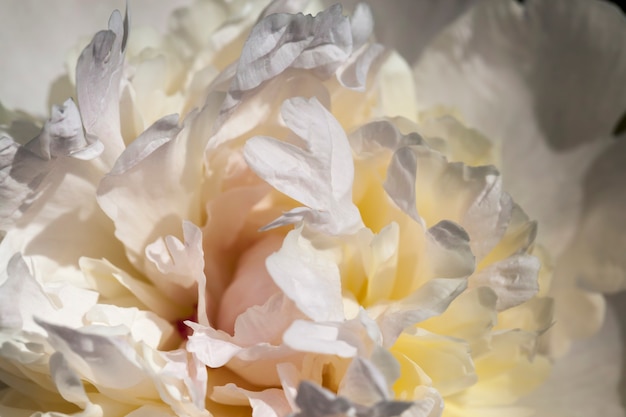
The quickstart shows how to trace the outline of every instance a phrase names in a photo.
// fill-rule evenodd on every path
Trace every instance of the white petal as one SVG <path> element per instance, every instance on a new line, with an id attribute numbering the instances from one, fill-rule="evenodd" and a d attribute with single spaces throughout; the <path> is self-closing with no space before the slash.
<path id="1" fill-rule="evenodd" d="M 63 162 L 55 159 L 69 156 L 73 156 L 79 159 L 92 159 L 98 156 L 101 149 L 99 142 L 86 141 L 77 107 L 72 100 L 68 100 L 61 106 L 53 106 L 51 118 L 47 121 L 39 134 L 22 147 L 3 132 L 0 133 L 0 229 L 6 230 L 32 203 L 46 184 L 46 178 L 55 166 Z"/>
<path id="2" fill-rule="evenodd" d="M 11 259 L 7 268 L 7 279 L 0 287 L 0 322 L 3 328 L 14 329 L 20 329 L 31 332 L 42 333 L 36 323 L 36 318 L 44 318 L 52 322 L 74 327 L 82 327 L 84 314 L 96 303 L 98 294 L 94 292 L 67 285 L 44 289 L 35 279 L 29 271 L 26 264 L 20 255 L 16 254 Z M 53 303 L 53 297 L 57 299 L 57 303 Z"/>
<path id="3" fill-rule="evenodd" d="M 154 242 L 146 246 L 145 256 L 152 263 L 145 262 L 145 272 L 161 291 L 183 306 L 198 295 L 198 320 L 203 323 L 208 323 L 207 311 L 206 278 L 204 270 L 203 236 L 201 230 L 190 221 L 182 221 L 183 241 L 172 235 L 160 237 Z"/>
<path id="4" fill-rule="evenodd" d="M 374 23 L 370 8 L 364 3 L 359 3 L 355 8 L 350 19 L 353 47 L 354 52 L 347 61 L 340 66 L 337 71 L 337 78 L 342 86 L 359 91 L 365 91 L 367 76 L 370 68 L 382 55 L 385 49 L 382 45 L 374 43 L 367 43 L 373 32 Z"/>
<path id="5" fill-rule="evenodd" d="M 470 277 L 468 287 L 473 288 L 484 286 L 491 288 L 497 295 L 496 307 L 498 311 L 502 311 L 520 304 L 530 299 L 539 292 L 539 287 L 537 277 L 541 264 L 538 258 L 530 255 L 523 255 L 512 256 L 489 266 Z"/>
<path id="6" fill-rule="evenodd" d="M 354 402 L 360 404 L 370 406 L 380 401 L 388 399 L 390 395 L 390 390 L 384 377 L 372 363 L 360 357 L 356 357 L 351 362 L 341 382 L 338 392 L 338 394 L 349 399 Z"/>
<path id="7" fill-rule="evenodd" d="M 608 310 L 602 330 L 592 338 L 575 342 L 570 353 L 556 361 L 549 379 L 539 389 L 522 400 L 521 404 L 537 408 L 536 417 L 585 417 L 595 415 L 611 417 L 622 417 L 626 414 L 620 402 L 620 378 L 622 373 L 624 358 L 623 345 L 618 324 L 618 319 L 612 310 Z"/>
<path id="8" fill-rule="evenodd" d="M 540 221 L 539 237 L 555 252 L 561 251 L 572 235 L 582 198 L 581 189 L 582 176 L 597 153 L 608 145 L 609 141 L 601 139 L 609 134 L 626 107 L 625 81 L 626 47 L 612 40 L 626 36 L 626 26 L 622 15 L 614 6 L 598 1 L 535 0 L 522 4 L 512 1 L 487 1 L 480 4 L 442 33 L 422 56 L 415 68 L 419 106 L 422 111 L 438 104 L 459 109 L 470 125 L 502 144 L 502 171 L 505 187 L 531 217 Z"/>
<path id="9" fill-rule="evenodd" d="M 119 326 L 123 326 L 128 329 L 128 333 L 136 343 L 144 343 L 153 349 L 157 349 L 165 344 L 167 346 L 175 331 L 174 326 L 156 314 L 151 311 L 141 311 L 134 307 L 124 308 L 109 304 L 98 304 L 89 310 L 84 319 L 91 325 L 107 326 L 112 327 Z"/>
<path id="10" fill-rule="evenodd" d="M 131 345 L 113 337 L 81 332 L 63 326 L 55 325 L 38 320 L 37 323 L 47 331 L 51 345 L 64 356 L 70 366 L 86 379 L 103 387 L 119 389 L 121 390 L 137 386 L 146 380 L 147 376 L 138 364 L 134 349 Z"/>
<path id="11" fill-rule="evenodd" d="M 457 221 L 469 233 L 471 249 L 478 261 L 488 254 L 504 235 L 512 214 L 513 204 L 511 199 L 502 189 L 502 183 L 498 172 L 491 166 L 471 167 L 458 162 L 450 163 L 440 154 L 423 145 L 401 147 L 395 151 L 390 162 L 384 186 L 386 191 L 398 207 L 416 221 L 424 226 L 443 220 Z"/>
<path id="12" fill-rule="evenodd" d="M 76 404 L 84 408 L 89 401 L 81 380 L 79 376 L 70 368 L 62 354 L 60 352 L 56 352 L 50 356 L 50 374 L 59 392 L 65 400 Z"/>
<path id="13" fill-rule="evenodd" d="M 263 82 L 276 76 L 289 67 L 312 69 L 328 76 L 348 57 L 352 49 L 352 38 L 348 19 L 341 15 L 341 7 L 336 5 L 314 17 L 310 16 L 281 14 L 269 15 L 254 27 L 241 53 L 235 78 L 231 87 L 231 94 L 237 94 L 256 87 Z"/>
<path id="14" fill-rule="evenodd" d="M 315 248 L 312 243 L 302 236 L 302 229 L 298 228 L 288 233 L 280 250 L 266 259 L 266 267 L 276 284 L 297 306 L 301 311 L 315 321 L 340 321 L 344 319 L 340 273 L 337 264 L 322 251 Z"/>
<path id="15" fill-rule="evenodd" d="M 104 159 L 110 164 L 123 151 L 124 145 L 120 129 L 119 102 L 123 69 L 124 53 L 128 31 L 128 22 L 127 18 L 122 19 L 120 12 L 116 10 L 111 16 L 108 30 L 98 32 L 90 43 L 81 54 L 78 60 L 76 72 L 76 82 L 78 102 L 87 134 L 92 135 L 101 140 L 105 145 Z"/>
<path id="16" fill-rule="evenodd" d="M 200 184 L 202 180 L 202 158 L 197 158 L 204 148 L 206 137 L 194 129 L 195 116 L 212 116 L 199 112 L 188 121 L 182 131 L 177 125 L 177 116 L 168 116 L 158 121 L 149 128 L 127 148 L 117 161 L 112 171 L 101 180 L 98 189 L 98 202 L 103 210 L 114 221 L 116 237 L 123 242 L 130 260 L 141 271 L 154 265 L 145 259 L 145 248 L 160 237 L 169 235 L 180 236 L 181 225 L 184 219 L 196 224 L 200 224 Z"/>
<path id="17" fill-rule="evenodd" d="M 478 0 L 451 0 L 442 2 L 425 0 L 394 0 L 393 4 L 371 0 L 367 1 L 372 11 L 374 22 L 374 31 L 377 39 L 387 47 L 395 49 L 410 62 L 416 59 L 424 48 L 429 44 L 436 35 L 473 5 Z M 345 0 L 341 2 L 349 10 L 362 0 Z M 326 0 L 327 4 L 332 2 Z"/>
<path id="18" fill-rule="evenodd" d="M 291 324 L 294 320 L 304 318 L 304 316 L 296 307 L 292 301 L 287 298 L 283 293 L 275 294 L 262 306 L 254 306 L 250 308 L 238 317 L 235 324 L 235 339 L 241 346 L 251 346 L 256 344 L 271 343 L 276 345 L 280 344 L 284 332 Z"/>
<path id="19" fill-rule="evenodd" d="M 287 356 L 293 354 L 292 350 L 281 347 L 283 334 L 293 321 L 304 317 L 296 308 L 293 303 L 281 294 L 277 294 L 272 297 L 262 306 L 255 306 L 250 308 L 238 317 L 235 324 L 234 337 L 223 331 L 189 322 L 187 323 L 194 331 L 187 341 L 186 349 L 195 354 L 204 363 L 210 367 L 216 368 L 224 365 L 236 357 L 241 360 L 236 364 L 232 362 L 228 365 L 240 372 L 250 372 L 264 384 L 267 383 L 268 374 L 254 373 L 252 363 L 256 361 L 259 365 L 264 366 L 258 359 L 262 358 Z M 238 369 L 239 364 L 244 370 Z"/>
<path id="20" fill-rule="evenodd" d="M 354 168 L 351 151 L 344 131 L 335 118 L 315 99 L 294 98 L 284 102 L 282 109 L 282 116 L 289 128 L 305 141 L 305 148 L 266 137 L 254 137 L 247 142 L 244 149 L 244 155 L 248 164 L 258 175 L 278 190 L 306 205 L 309 209 L 299 208 L 287 213 L 270 225 L 277 226 L 304 220 L 313 228 L 333 235 L 353 233 L 363 226 L 358 209 L 352 202 L 352 185 L 354 177 Z"/>
<path id="21" fill-rule="evenodd" d="M 153 364 L 152 371 L 157 373 L 153 377 L 157 386 L 160 390 L 161 397 L 165 403 L 169 404 L 177 415 L 193 415 L 199 417 L 206 417 L 210 416 L 205 407 L 205 403 L 207 390 L 208 376 L 205 364 L 185 349 L 179 349 L 163 353 L 154 352 L 161 355 L 165 362 L 160 368 Z"/>
<path id="22" fill-rule="evenodd" d="M 394 151 L 402 147 L 413 145 L 419 145 L 423 144 L 423 140 L 418 134 L 413 132 L 407 135 L 402 134 L 398 128 L 390 120 L 379 120 L 362 125 L 349 135 L 350 145 L 359 158 L 365 158 L 385 150 Z"/>
<path id="23" fill-rule="evenodd" d="M 385 417 L 390 417 L 399 415 L 404 411 L 411 407 L 412 403 L 396 401 L 384 401 L 378 402 L 370 406 L 353 403 L 344 397 L 336 396 L 329 391 L 306 380 L 300 383 L 295 401 L 300 411 L 294 415 L 298 417 L 324 417 L 336 415 L 355 415 L 359 417 L 372 417 L 376 416 Z"/>
<path id="24" fill-rule="evenodd" d="M 397 206 L 414 220 L 425 227 L 424 221 L 417 212 L 415 178 L 417 170 L 417 153 L 413 151 L 410 147 L 402 147 L 394 152 L 393 156 L 388 168 L 387 177 L 384 183 L 385 190 Z"/>
<path id="25" fill-rule="evenodd" d="M 275 388 L 268 389 L 258 392 L 243 389 L 232 384 L 228 384 L 223 387 L 215 387 L 211 399 L 218 400 L 228 403 L 239 405 L 245 405 L 246 401 L 252 408 L 252 417 L 282 417 L 292 411 L 282 391 Z M 231 397 L 230 402 L 226 402 L 229 395 Z M 227 398 L 220 398 L 218 396 L 224 396 Z"/>
<path id="26" fill-rule="evenodd" d="M 90 4 L 77 0 L 62 1 L 42 4 L 36 0 L 9 0 L 3 4 L 13 12 L 0 15 L 0 26 L 6 29 L 0 35 L 0 56 L 3 56 L 3 77 L 11 82 L 2 83 L 0 87 L 0 96 L 3 103 L 11 108 L 19 108 L 35 114 L 45 115 L 49 110 L 51 104 L 59 103 L 68 98 L 69 90 L 64 91 L 59 100 L 53 100 L 50 87 L 62 74 L 68 51 L 75 46 L 78 40 L 86 35 L 90 36 L 105 23 L 115 8 L 123 9 L 126 3 L 122 0 L 105 0 Z M 187 0 L 177 0 L 155 3 L 150 0 L 134 0 L 129 4 L 132 15 L 132 26 L 149 24 L 164 30 L 167 26 L 168 16 L 173 9 L 190 2 Z M 28 55 L 23 54 L 25 50 L 31 51 Z M 87 44 L 90 39 L 86 39 L 83 44 Z M 76 51 L 76 58 L 80 51 Z"/>
<path id="27" fill-rule="evenodd" d="M 577 234 L 559 261 L 562 263 L 556 271 L 556 278 L 569 273 L 583 287 L 592 291 L 615 292 L 626 289 L 626 260 L 624 253 L 626 246 L 626 220 L 623 213 L 626 208 L 626 172 L 624 162 L 626 158 L 626 142 L 623 137 L 617 139 L 616 143 L 597 158 L 585 178 L 585 205 Z"/>
<path id="28" fill-rule="evenodd" d="M 217 368 L 223 366 L 231 360 L 236 355 L 243 350 L 243 347 L 233 341 L 230 341 L 231 337 L 227 334 L 207 327 L 202 328 L 191 322 L 187 324 L 195 331 L 189 338 L 185 349 L 195 354 L 203 363 L 212 368 Z"/>
<path id="29" fill-rule="evenodd" d="M 154 286 L 129 274 L 122 269 L 105 260 L 99 260 L 85 257 L 80 259 L 81 272 L 89 277 L 88 282 L 100 292 L 101 297 L 105 298 L 111 295 L 114 297 L 121 292 L 124 293 L 121 289 L 126 289 L 138 301 L 134 305 L 145 306 L 151 311 L 154 312 L 163 318 L 172 321 L 191 313 L 185 311 L 185 307 L 176 304 L 169 298 Z"/>
<path id="30" fill-rule="evenodd" d="M 357 348 L 342 340 L 339 327 L 332 324 L 323 324 L 300 320 L 296 320 L 283 335 L 284 343 L 295 350 L 313 352 L 320 354 L 336 355 L 340 357 L 354 357 L 357 353 Z"/>

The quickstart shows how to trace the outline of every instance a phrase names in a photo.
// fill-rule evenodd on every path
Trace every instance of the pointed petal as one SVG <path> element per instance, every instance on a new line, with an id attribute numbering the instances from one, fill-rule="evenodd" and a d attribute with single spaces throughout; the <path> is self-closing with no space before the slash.
<path id="1" fill-rule="evenodd" d="M 117 9 L 111 16 L 109 23 L 109 29 L 98 32 L 90 43 L 81 54 L 78 60 L 76 74 L 77 97 L 85 129 L 88 135 L 93 135 L 104 143 L 105 151 L 104 156 L 108 163 L 112 163 L 125 147 L 121 136 L 119 107 L 120 87 L 123 70 L 124 53 L 128 31 L 128 18 L 123 18 Z"/>

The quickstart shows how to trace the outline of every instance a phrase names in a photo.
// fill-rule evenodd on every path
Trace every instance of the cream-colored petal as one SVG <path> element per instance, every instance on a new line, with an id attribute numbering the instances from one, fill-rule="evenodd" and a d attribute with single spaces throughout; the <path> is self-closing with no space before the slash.
<path id="1" fill-rule="evenodd" d="M 266 263 L 266 268 L 276 284 L 296 305 L 300 310 L 315 321 L 341 321 L 344 317 L 339 269 L 330 252 L 315 248 L 314 243 L 302 235 L 302 227 L 292 231 L 286 236 L 281 249 L 267 258 Z"/>
<path id="2" fill-rule="evenodd" d="M 195 134 L 194 121 L 189 121 L 182 130 L 177 125 L 178 117 L 174 115 L 160 120 L 153 125 L 128 147 L 116 162 L 114 168 L 100 183 L 98 190 L 98 202 L 100 206 L 115 223 L 115 236 L 123 242 L 130 260 L 138 269 L 146 271 L 147 267 L 144 252 L 147 246 L 159 237 L 168 235 L 179 236 L 183 219 L 200 225 L 200 185 L 202 181 L 202 161 L 197 158 L 203 148 L 204 138 Z M 146 187 L 146 181 L 159 185 Z M 199 112 L 197 116 L 209 116 Z"/>
<path id="3" fill-rule="evenodd" d="M 600 415 L 610 417 L 622 417 L 626 414 L 620 402 L 620 391 L 624 385 L 619 381 L 622 375 L 624 356 L 624 346 L 615 312 L 609 309 L 601 331 L 592 338 L 575 342 L 570 353 L 558 359 L 548 380 L 534 392 L 520 402 L 524 405 L 536 408 L 535 417 L 585 417 L 593 415 Z"/>

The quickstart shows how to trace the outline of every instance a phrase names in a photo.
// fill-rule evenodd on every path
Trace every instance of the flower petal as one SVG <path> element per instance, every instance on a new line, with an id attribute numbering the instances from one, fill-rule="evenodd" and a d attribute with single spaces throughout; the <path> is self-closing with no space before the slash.
<path id="1" fill-rule="evenodd" d="M 557 279 L 564 275 L 571 275 L 577 283 L 588 290 L 612 293 L 626 289 L 626 259 L 623 254 L 626 243 L 626 221 L 624 217 L 626 206 L 626 188 L 625 184 L 626 174 L 624 163 L 626 156 L 626 141 L 621 138 L 597 158 L 585 178 L 585 205 L 577 234 L 560 259 L 561 263 L 555 272 Z"/>
<path id="2" fill-rule="evenodd" d="M 62 106 L 53 106 L 52 115 L 38 135 L 27 143 L 21 146 L 3 132 L 0 132 L 0 170 L 0 230 L 7 230 L 14 220 L 21 216 L 37 197 L 37 193 L 46 185 L 45 179 L 58 163 L 57 158 L 72 156 L 79 159 L 92 159 L 98 156 L 102 151 L 102 144 L 97 141 L 88 142 L 85 138 L 79 113 L 73 101 L 68 99 Z"/>
<path id="3" fill-rule="evenodd" d="M 37 323 L 47 331 L 51 345 L 59 352 L 61 352 L 72 368 L 89 381 L 97 382 L 100 386 L 122 390 L 128 388 L 135 387 L 144 381 L 147 377 L 139 365 L 138 360 L 131 345 L 127 345 L 121 340 L 108 336 L 87 333 L 82 331 L 74 330 L 64 326 L 51 324 L 37 319 Z"/>
<path id="4" fill-rule="evenodd" d="M 467 286 L 467 277 L 474 271 L 474 259 L 469 247 L 468 236 L 460 227 L 450 222 L 441 222 L 427 231 L 427 248 L 428 258 L 432 265 L 432 278 L 412 293 L 397 302 L 392 302 L 377 319 L 384 337 L 383 346 L 390 347 L 403 330 L 409 326 L 442 313 L 448 306 Z"/>
<path id="5" fill-rule="evenodd" d="M 601 1 L 534 0 L 522 4 L 512 1 L 487 1 L 478 5 L 442 33 L 424 53 L 415 67 L 416 88 L 420 110 L 442 105 L 459 110 L 470 125 L 502 145 L 502 171 L 505 187 L 530 216 L 541 223 L 539 237 L 558 255 L 572 235 L 582 201 L 581 178 L 595 155 L 611 143 L 603 137 L 608 136 L 626 107 L 626 47 L 613 39 L 623 39 L 626 35 L 623 15 L 613 6 Z M 566 75 L 554 69 L 565 67 L 572 69 Z"/>
<path id="6" fill-rule="evenodd" d="M 341 279 L 338 265 L 323 251 L 315 248 L 312 243 L 302 235 L 302 227 L 288 233 L 280 250 L 267 258 L 266 265 L 268 271 L 276 284 L 297 306 L 301 311 L 315 321 L 342 321 L 344 317 L 341 287 Z"/>
<path id="7" fill-rule="evenodd" d="M 395 0 L 392 7 L 384 2 L 372 1 L 368 2 L 373 14 L 375 25 L 374 29 L 376 37 L 383 45 L 396 50 L 409 61 L 414 61 L 437 34 L 475 4 L 478 0 L 452 0 L 441 2 L 436 2 L 425 0 Z M 358 4 L 361 0 L 345 0 L 341 2 L 350 10 L 354 4 Z"/>
<path id="8" fill-rule="evenodd" d="M 201 116 L 211 119 L 212 110 L 209 105 L 199 113 L 190 116 L 182 130 L 177 124 L 179 118 L 175 115 L 168 116 L 158 121 L 149 128 L 127 148 L 117 161 L 111 172 L 100 181 L 97 193 L 98 202 L 103 210 L 115 223 L 115 236 L 124 243 L 129 259 L 139 269 L 144 271 L 154 265 L 145 259 L 144 252 L 147 246 L 161 237 L 169 235 L 179 236 L 183 219 L 200 225 L 200 184 L 202 180 L 202 160 L 196 156 L 201 154 L 207 139 L 203 132 Z M 159 185 L 146 187 L 147 183 Z"/>
<path id="9" fill-rule="evenodd" d="M 352 185 L 354 177 L 354 167 L 350 148 L 344 131 L 335 118 L 315 99 L 294 98 L 283 102 L 282 115 L 288 127 L 304 140 L 305 148 L 266 137 L 254 137 L 247 142 L 244 149 L 244 155 L 247 162 L 257 174 L 275 188 L 307 206 L 309 208 L 298 208 L 286 213 L 265 228 L 276 227 L 305 220 L 312 228 L 334 235 L 353 233 L 363 226 L 359 212 L 352 200 Z"/>
<path id="10" fill-rule="evenodd" d="M 65 285 L 44 289 L 30 273 L 26 264 L 20 254 L 15 254 L 8 263 L 7 272 L 7 279 L 0 287 L 0 323 L 2 328 L 11 329 L 19 329 L 29 332 L 42 333 L 36 322 L 38 318 L 45 318 L 51 322 L 60 323 L 77 328 L 83 326 L 83 316 L 96 302 L 98 294 L 94 292 L 75 287 L 71 285 Z M 57 298 L 58 304 L 52 302 L 53 298 Z"/>
<path id="11" fill-rule="evenodd" d="M 489 266 L 470 277 L 468 284 L 469 289 L 483 286 L 491 288 L 497 295 L 496 307 L 498 311 L 502 311 L 520 304 L 530 299 L 539 292 L 539 286 L 537 277 L 541 264 L 538 258 L 530 255 L 523 254 L 510 257 Z"/>
<path id="12" fill-rule="evenodd" d="M 522 405 L 531 406 L 537 409 L 535 417 L 584 417 L 592 415 L 600 415 L 610 417 L 622 417 L 626 414 L 620 403 L 619 383 L 624 361 L 623 342 L 620 337 L 617 315 L 609 308 L 602 330 L 592 338 L 575 342 L 570 353 L 556 361 L 549 379 L 539 388 L 521 401 Z"/>
<path id="13" fill-rule="evenodd" d="M 240 57 L 236 74 L 229 94 L 236 95 L 259 86 L 262 82 L 275 77 L 289 67 L 310 69 L 328 76 L 348 57 L 352 49 L 352 38 L 349 22 L 341 13 L 341 6 L 336 5 L 314 16 L 299 14 L 270 14 L 254 27 L 245 45 Z"/>
<path id="14" fill-rule="evenodd" d="M 63 355 L 59 352 L 56 352 L 50 356 L 50 374 L 58 390 L 65 400 L 76 404 L 83 408 L 90 402 L 86 394 L 84 387 L 80 378 L 69 366 Z"/>
<path id="15" fill-rule="evenodd" d="M 76 71 L 77 96 L 85 129 L 88 135 L 93 135 L 105 143 L 104 159 L 110 164 L 123 151 L 124 145 L 120 128 L 119 103 L 123 70 L 124 53 L 128 32 L 128 17 L 122 18 L 120 12 L 116 10 L 112 14 L 109 20 L 109 29 L 98 32 L 90 43 L 83 51 L 78 60 Z"/>

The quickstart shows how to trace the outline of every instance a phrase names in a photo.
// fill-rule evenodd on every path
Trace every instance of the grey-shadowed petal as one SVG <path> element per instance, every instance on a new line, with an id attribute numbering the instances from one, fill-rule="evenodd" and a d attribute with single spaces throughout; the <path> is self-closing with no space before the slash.
<path id="1" fill-rule="evenodd" d="M 391 2 L 379 0 L 344 0 L 340 2 L 348 10 L 352 10 L 360 3 L 366 3 L 371 9 L 374 22 L 374 32 L 378 42 L 389 48 L 396 49 L 408 62 L 413 62 L 438 33 L 469 9 L 480 0 L 395 0 Z M 324 4 L 329 5 L 335 2 L 331 0 L 324 0 Z"/>
<path id="2" fill-rule="evenodd" d="M 253 28 L 241 54 L 231 89 L 231 93 L 235 94 L 255 88 L 265 81 L 276 76 L 289 67 L 310 69 L 328 77 L 352 52 L 352 39 L 348 19 L 341 14 L 341 7 L 336 5 L 314 17 L 309 15 L 297 14 L 271 14 Z"/>
<path id="3" fill-rule="evenodd" d="M 75 330 L 64 326 L 51 324 L 43 321 L 43 319 L 36 319 L 36 323 L 45 329 L 48 334 L 50 343 L 57 351 L 63 354 L 68 364 L 87 380 L 96 381 L 100 386 L 119 389 L 130 388 L 139 384 L 146 380 L 148 376 L 141 367 L 133 347 L 121 338 L 112 337 Z"/>
<path id="4" fill-rule="evenodd" d="M 214 86 L 229 83 L 228 94 L 222 106 L 217 126 L 221 126 L 234 114 L 241 103 L 254 97 L 258 87 L 290 68 L 306 69 L 309 73 L 323 79 L 330 77 L 349 58 L 352 51 L 352 34 L 348 18 L 342 15 L 341 5 L 337 4 L 313 16 L 309 15 L 279 13 L 270 15 L 260 20 L 253 28 L 245 43 L 238 62 L 214 81 Z M 224 139 L 213 139 L 210 145 L 211 149 L 219 146 Z"/>
<path id="5" fill-rule="evenodd" d="M 587 417 L 592 416 L 625 417 L 624 409 L 620 404 L 620 395 L 618 383 L 622 370 L 624 360 L 623 341 L 621 340 L 617 315 L 609 308 L 602 330 L 592 338 L 576 342 L 570 352 L 555 363 L 550 377 L 542 386 L 521 401 L 522 405 L 533 407 L 537 410 L 533 417 Z"/>
<path id="6" fill-rule="evenodd" d="M 440 105 L 458 110 L 470 126 L 477 129 L 499 144 L 501 151 L 500 166 L 505 188 L 527 213 L 540 223 L 539 236 L 541 241 L 551 248 L 552 255 L 558 255 L 572 236 L 583 198 L 581 183 L 585 173 L 595 156 L 612 144 L 606 138 L 626 108 L 626 44 L 614 40 L 626 38 L 625 17 L 612 5 L 599 1 L 534 0 L 521 4 L 514 1 L 487 1 L 479 4 L 440 34 L 424 52 L 414 68 L 419 111 Z"/>
<path id="7" fill-rule="evenodd" d="M 332 235 L 351 234 L 363 226 L 360 213 L 352 201 L 352 186 L 354 178 L 354 167 L 347 137 L 341 126 L 329 111 L 315 98 L 309 99 L 298 97 L 285 101 L 281 109 L 281 115 L 287 126 L 304 141 L 304 147 L 299 146 L 272 138 L 258 136 L 248 140 L 244 148 L 244 156 L 251 169 L 265 181 L 283 193 L 307 206 L 294 209 L 286 213 L 266 227 L 274 227 L 304 220 L 310 227 Z"/>
<path id="8" fill-rule="evenodd" d="M 58 165 L 57 159 L 70 156 L 79 159 L 95 159 L 102 151 L 102 144 L 95 138 L 85 136 L 79 113 L 73 101 L 68 99 L 62 106 L 53 106 L 50 119 L 46 121 L 40 133 L 35 137 L 22 146 L 18 142 L 21 138 L 14 139 L 6 134 L 13 131 L 10 126 L 3 130 L 7 133 L 0 131 L 0 230 L 7 230 L 27 209 L 37 197 L 38 192 L 48 185 L 45 180 L 46 176 Z"/>
<path id="9" fill-rule="evenodd" d="M 302 381 L 299 385 L 295 402 L 300 410 L 290 416 L 295 417 L 328 417 L 340 415 L 355 415 L 359 417 L 390 417 L 399 416 L 404 412 L 418 403 L 390 400 L 384 399 L 373 404 L 366 405 L 352 402 L 348 399 L 341 396 L 336 396 L 329 391 L 319 386 L 308 381 Z M 431 414 L 416 414 L 416 416 L 425 417 Z"/>
<path id="10" fill-rule="evenodd" d="M 84 387 L 80 378 L 69 366 L 62 353 L 56 352 L 51 355 L 49 360 L 50 374 L 59 392 L 65 400 L 76 404 L 83 407 L 90 402 L 86 394 Z"/>
<path id="11" fill-rule="evenodd" d="M 76 69 L 76 89 L 78 101 L 85 130 L 88 135 L 93 135 L 104 143 L 105 150 L 103 156 L 106 162 L 111 164 L 123 150 L 125 146 L 121 133 L 120 123 L 119 102 L 124 59 L 124 52 L 128 35 L 128 17 L 123 18 L 117 9 L 112 14 L 109 20 L 109 29 L 98 32 L 88 46 L 84 49 L 79 58 Z"/>
<path id="12" fill-rule="evenodd" d="M 509 257 L 490 265 L 471 277 L 469 280 L 468 288 L 474 288 L 484 286 L 491 288 L 497 294 L 496 310 L 502 311 L 520 304 L 530 299 L 539 292 L 539 287 L 537 277 L 541 264 L 538 258 L 530 255 L 521 254 Z"/>

